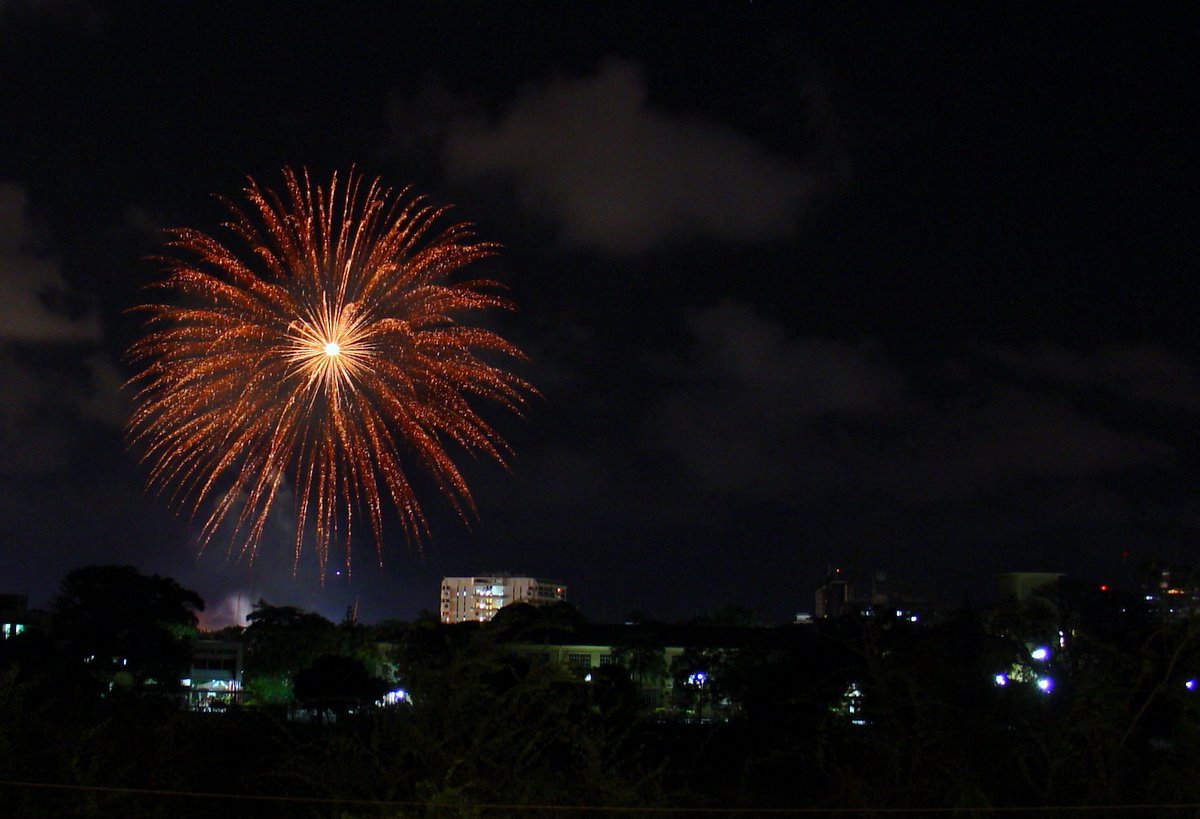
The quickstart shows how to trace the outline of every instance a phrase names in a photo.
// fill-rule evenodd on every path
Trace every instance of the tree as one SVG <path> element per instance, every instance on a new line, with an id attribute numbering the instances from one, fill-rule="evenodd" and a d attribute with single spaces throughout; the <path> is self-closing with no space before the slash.
<path id="1" fill-rule="evenodd" d="M 71 571 L 64 578 L 53 606 L 53 632 L 74 659 L 82 663 L 100 682 L 126 684 L 138 689 L 152 687 L 174 690 L 190 663 L 190 640 L 195 636 L 197 624 L 196 612 L 204 610 L 203 600 L 193 591 L 183 588 L 175 580 L 154 575 L 147 576 L 130 566 L 87 566 Z"/>
<path id="2" fill-rule="evenodd" d="M 250 698 L 264 703 L 285 704 L 292 699 L 294 674 L 311 665 L 319 656 L 342 653 L 342 637 L 337 626 L 320 615 L 290 606 L 274 606 L 260 599 L 247 618 L 249 624 L 244 631 L 246 687 Z"/>
<path id="3" fill-rule="evenodd" d="M 243 634 L 245 642 L 247 670 L 259 673 L 281 673 L 292 675 L 311 664 L 319 656 L 339 653 L 340 635 L 337 627 L 330 621 L 318 614 L 290 606 L 274 606 L 260 599 L 247 617 L 248 625 Z"/>
<path id="4" fill-rule="evenodd" d="M 613 646 L 611 657 L 616 666 L 625 670 L 632 684 L 638 692 L 637 702 L 651 708 L 661 707 L 668 673 L 665 649 L 661 636 L 642 626 L 626 628 Z"/>
<path id="5" fill-rule="evenodd" d="M 362 661 L 356 658 L 336 655 L 323 655 L 315 660 L 311 666 L 295 674 L 294 690 L 295 696 L 303 705 L 322 711 L 342 712 L 376 702 L 387 692 L 388 685 L 385 680 L 371 675 Z"/>
<path id="6" fill-rule="evenodd" d="M 533 640 L 541 641 L 551 637 L 560 637 L 576 633 L 587 621 L 575 607 L 565 601 L 558 601 L 547 605 L 535 605 L 519 601 L 502 607 L 486 625 L 486 629 L 500 642 L 515 642 Z"/>

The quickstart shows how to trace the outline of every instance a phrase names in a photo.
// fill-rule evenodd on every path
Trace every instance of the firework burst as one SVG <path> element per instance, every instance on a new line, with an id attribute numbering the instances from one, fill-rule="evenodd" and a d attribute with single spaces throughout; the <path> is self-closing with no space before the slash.
<path id="1" fill-rule="evenodd" d="M 222 226 L 236 240 L 232 246 L 193 229 L 171 229 L 165 277 L 151 286 L 172 296 L 134 309 L 146 315 L 145 333 L 126 353 L 137 374 L 128 382 L 136 405 L 129 423 L 129 439 L 150 466 L 149 486 L 194 517 L 209 503 L 198 538 L 203 549 L 226 522 L 232 523 L 231 547 L 254 559 L 270 512 L 286 479 L 294 489 L 296 512 L 295 554 L 297 561 L 311 527 L 323 578 L 331 545 L 344 543 L 348 567 L 353 517 L 366 513 L 377 550 L 381 548 L 385 504 L 394 505 L 409 541 L 419 544 L 430 528 L 407 475 L 413 464 L 429 475 L 466 522 L 476 514 L 469 488 L 447 451 L 447 444 L 504 463 L 510 450 L 472 406 L 473 399 L 495 401 L 518 414 L 533 387 L 495 362 L 521 358 L 520 350 L 496 334 L 467 322 L 482 310 L 511 308 L 495 281 L 457 277 L 463 267 L 496 254 L 497 245 L 476 241 L 468 223 L 439 227 L 445 212 L 404 191 L 398 194 L 351 171 L 342 182 L 336 173 L 326 189 L 285 168 L 283 196 L 248 180 L 244 193 L 248 208 L 223 199 L 233 218 Z"/>

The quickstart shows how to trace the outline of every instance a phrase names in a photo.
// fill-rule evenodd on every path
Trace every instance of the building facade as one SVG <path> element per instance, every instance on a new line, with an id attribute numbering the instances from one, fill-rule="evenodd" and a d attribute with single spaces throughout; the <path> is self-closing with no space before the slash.
<path id="1" fill-rule="evenodd" d="M 0 638 L 7 639 L 18 635 L 25 631 L 28 621 L 27 596 L 15 594 L 0 594 Z"/>
<path id="2" fill-rule="evenodd" d="M 848 579 L 843 573 L 842 569 L 833 569 L 815 593 L 815 613 L 817 619 L 827 619 L 836 618 L 850 611 L 852 600 L 851 585 Z"/>
<path id="3" fill-rule="evenodd" d="M 244 648 L 241 642 L 210 639 L 195 639 L 191 641 L 192 658 L 187 677 L 181 680 L 190 710 L 202 711 L 219 710 L 239 702 L 242 694 Z"/>
<path id="4" fill-rule="evenodd" d="M 506 575 L 471 577 L 445 577 L 441 585 L 440 611 L 441 621 L 446 624 L 470 621 L 487 622 L 504 606 L 516 602 L 544 605 L 566 600 L 566 585 L 552 581 L 530 577 L 521 577 Z"/>

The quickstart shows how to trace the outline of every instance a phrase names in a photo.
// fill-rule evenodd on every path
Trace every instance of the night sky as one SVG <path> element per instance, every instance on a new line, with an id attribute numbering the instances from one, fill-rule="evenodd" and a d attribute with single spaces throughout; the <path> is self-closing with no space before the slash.
<path id="1" fill-rule="evenodd" d="M 1195 564 L 1200 524 L 1197 135 L 1200 27 L 1183 4 L 1127 4 L 1099 13 L 1086 5 L 761 3 L 121 3 L 0 0 L 0 588 L 47 606 L 64 572 L 87 563 L 126 563 L 175 578 L 207 599 L 211 625 L 230 620 L 238 597 L 305 606 L 337 619 L 357 600 L 366 621 L 436 609 L 441 576 L 505 571 L 560 579 L 587 617 L 684 619 L 734 604 L 777 623 L 812 607 L 812 592 L 830 564 L 930 595 L 950 606 L 991 601 L 998 571 L 1062 571 L 1090 580 L 1126 580 L 1154 561 Z M 212 195 L 238 196 L 247 175 L 275 188 L 283 166 L 308 167 L 318 179 L 353 166 L 398 187 L 411 183 L 506 248 L 494 266 L 521 309 L 490 321 L 532 357 L 519 371 L 541 390 L 523 420 L 486 409 L 517 452 L 509 472 L 485 461 L 464 463 L 480 512 L 469 531 L 433 491 L 424 492 L 435 538 L 421 547 L 406 544 L 393 516 L 379 567 L 368 538 L 357 539 L 353 578 L 334 574 L 321 586 L 310 554 L 292 575 L 292 510 L 281 508 L 254 564 L 229 558 L 223 542 L 198 555 L 194 526 L 144 490 L 146 471 L 124 444 L 123 352 L 141 330 L 134 316 L 166 226 L 216 231 L 226 213 Z"/>

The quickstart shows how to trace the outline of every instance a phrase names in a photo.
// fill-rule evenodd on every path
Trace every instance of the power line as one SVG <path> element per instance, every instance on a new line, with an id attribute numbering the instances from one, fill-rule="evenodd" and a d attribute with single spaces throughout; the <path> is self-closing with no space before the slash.
<path id="1" fill-rule="evenodd" d="M 1128 811 L 1200 811 L 1200 803 L 1174 803 L 1107 805 L 982 806 L 934 807 L 804 807 L 782 808 L 744 807 L 679 807 L 523 804 L 495 803 L 443 803 L 439 802 L 330 797 L 202 792 L 7 780 L 0 780 L 0 787 L 164 797 L 378 807 L 495 810 L 539 812 L 576 812 L 674 815 L 681 814 L 801 815 L 846 816 L 871 814 L 912 815 L 983 813 L 1019 815 L 1053 812 L 1101 812 L 1116 813 Z"/>

